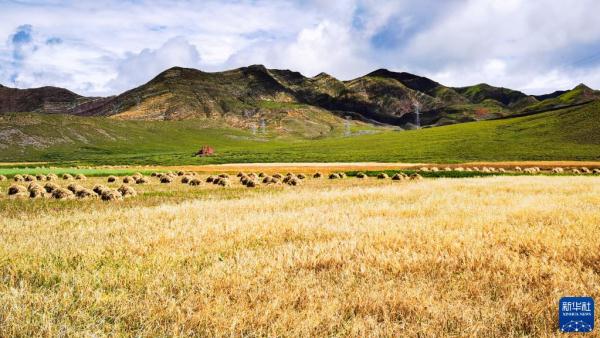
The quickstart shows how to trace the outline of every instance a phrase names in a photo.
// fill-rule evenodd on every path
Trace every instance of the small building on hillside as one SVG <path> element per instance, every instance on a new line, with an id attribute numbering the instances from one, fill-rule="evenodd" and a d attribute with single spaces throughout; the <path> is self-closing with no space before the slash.
<path id="1" fill-rule="evenodd" d="M 207 145 L 204 145 L 196 154 L 196 156 L 202 156 L 202 157 L 206 156 L 210 156 L 214 154 L 214 149 L 211 147 Z"/>

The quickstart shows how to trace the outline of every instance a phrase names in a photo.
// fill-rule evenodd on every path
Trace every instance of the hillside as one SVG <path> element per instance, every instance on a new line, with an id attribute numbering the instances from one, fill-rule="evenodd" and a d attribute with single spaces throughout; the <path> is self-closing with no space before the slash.
<path id="1" fill-rule="evenodd" d="M 337 161 L 426 162 L 498 161 L 521 160 L 600 160 L 600 102 L 595 101 L 581 106 L 527 116 L 407 131 L 395 131 L 385 128 L 372 128 L 367 135 L 358 126 L 349 137 L 340 131 L 329 137 L 311 140 L 300 137 L 282 136 L 269 128 L 265 134 L 254 134 L 216 121 L 208 125 L 206 120 L 166 121 L 124 121 L 99 117 L 80 117 L 64 115 L 20 114 L 4 115 L 0 120 L 0 162 L 19 161 L 48 161 L 62 163 L 70 161 L 93 164 L 188 164 L 258 162 L 333 162 Z M 216 148 L 216 156 L 204 158 L 192 157 L 193 153 L 205 143 Z"/>
<path id="2" fill-rule="evenodd" d="M 346 118 L 373 124 L 388 124 L 412 130 L 418 123 L 421 127 L 436 126 L 491 119 L 566 107 L 600 99 L 598 92 L 582 85 L 568 91 L 539 96 L 529 96 L 519 91 L 482 84 L 459 88 L 448 87 L 427 78 L 403 72 L 399 73 L 380 69 L 353 80 L 341 81 L 323 72 L 313 78 L 288 70 L 267 69 L 259 64 L 222 72 L 210 73 L 194 69 L 176 67 L 164 71 L 146 84 L 116 96 L 101 98 L 82 97 L 63 89 L 50 87 L 25 90 L 0 87 L 0 113 L 19 112 L 56 113 L 84 116 L 102 116 L 120 120 L 168 121 L 198 119 L 222 122 L 231 127 L 246 130 L 253 130 L 267 125 L 284 133 L 288 130 L 304 129 L 308 137 L 325 137 L 333 127 L 343 125 Z"/>

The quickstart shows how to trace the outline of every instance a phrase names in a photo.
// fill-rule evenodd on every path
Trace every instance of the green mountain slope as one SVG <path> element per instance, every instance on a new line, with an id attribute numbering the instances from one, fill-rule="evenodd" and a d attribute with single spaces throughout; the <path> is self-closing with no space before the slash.
<path id="1" fill-rule="evenodd" d="M 282 136 L 271 130 L 264 134 L 255 134 L 220 123 L 206 124 L 206 120 L 170 121 L 121 121 L 103 118 L 87 118 L 61 115 L 19 114 L 5 115 L 0 120 L 0 161 L 44 161 L 98 164 L 192 164 L 237 162 L 360 161 L 460 162 L 465 161 L 552 160 L 600 160 L 600 103 L 596 101 L 576 107 L 521 117 L 484 121 L 410 131 L 394 131 L 387 128 L 372 128 L 367 135 L 357 127 L 349 137 L 340 131 L 331 136 L 312 140 L 291 136 Z M 204 144 L 214 146 L 217 155 L 205 158 L 192 157 L 193 153 Z"/>
<path id="2" fill-rule="evenodd" d="M 289 70 L 268 69 L 260 64 L 221 72 L 209 73 L 194 69 L 176 67 L 164 71 L 146 84 L 116 96 L 100 98 L 81 97 L 64 89 L 49 87 L 24 90 L 0 87 L 0 113 L 15 112 L 56 113 L 85 116 L 102 116 L 122 120 L 164 121 L 202 119 L 208 123 L 219 122 L 231 127 L 249 131 L 267 125 L 287 136 L 325 137 L 337 126 L 343 125 L 346 118 L 373 124 L 387 124 L 413 130 L 417 124 L 423 127 L 438 126 L 540 112 L 579 104 L 600 99 L 598 92 L 584 86 L 579 86 L 570 91 L 538 96 L 529 96 L 519 91 L 482 84 L 459 88 L 448 87 L 427 78 L 407 73 L 380 69 L 353 80 L 342 81 L 323 73 L 311 78 Z"/>

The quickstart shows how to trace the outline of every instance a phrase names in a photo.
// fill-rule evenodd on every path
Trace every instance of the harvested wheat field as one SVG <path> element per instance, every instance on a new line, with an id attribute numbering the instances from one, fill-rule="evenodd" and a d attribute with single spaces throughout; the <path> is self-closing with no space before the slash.
<path id="1" fill-rule="evenodd" d="M 49 199 L 9 199 L 4 192 L 12 182 L 2 182 L 0 241 L 0 336 L 113 336 L 449 336 L 557 336 L 557 306 L 559 298 L 569 295 L 600 297 L 600 177 L 583 176 L 571 177 L 524 176 L 410 181 L 371 178 L 314 179 L 310 176 L 299 186 L 269 185 L 248 189 L 236 181 L 228 189 L 206 182 L 194 187 L 177 182 L 162 185 L 154 176 L 149 184 L 135 185 L 138 196 L 116 202 L 104 202 L 99 199 L 57 201 Z M 83 185 L 106 184 L 106 178 L 88 178 Z M 109 188 L 116 189 L 123 183 L 116 181 Z"/>

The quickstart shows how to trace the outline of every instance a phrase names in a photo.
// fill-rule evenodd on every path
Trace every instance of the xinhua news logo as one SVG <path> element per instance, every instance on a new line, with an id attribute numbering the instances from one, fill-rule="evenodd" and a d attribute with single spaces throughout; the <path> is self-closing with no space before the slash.
<path id="1" fill-rule="evenodd" d="M 592 332 L 594 328 L 594 300 L 590 297 L 562 297 L 559 302 L 559 327 L 562 332 L 580 332 L 578 333 Z"/>

